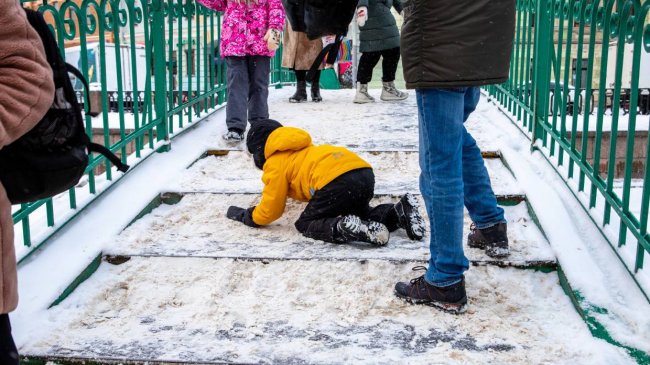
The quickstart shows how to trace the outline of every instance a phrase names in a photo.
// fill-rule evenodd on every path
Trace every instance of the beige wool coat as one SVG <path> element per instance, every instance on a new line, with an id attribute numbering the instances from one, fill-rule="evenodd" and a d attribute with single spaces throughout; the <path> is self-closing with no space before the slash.
<path id="1" fill-rule="evenodd" d="M 288 68 L 296 70 L 309 70 L 313 62 L 322 50 L 322 42 L 320 38 L 312 41 L 308 39 L 305 33 L 301 32 L 294 32 L 289 22 L 286 21 L 283 39 L 282 66 Z"/>
<path id="2" fill-rule="evenodd" d="M 42 43 L 38 35 L 28 22 L 18 0 L 0 0 L 0 72 L 0 148 L 9 144 L 27 132 L 41 119 L 53 102 L 54 88 L 51 69 L 46 60 Z M 18 301 L 16 263 L 11 205 L 0 182 L 0 314 L 8 313 L 16 308 Z"/>

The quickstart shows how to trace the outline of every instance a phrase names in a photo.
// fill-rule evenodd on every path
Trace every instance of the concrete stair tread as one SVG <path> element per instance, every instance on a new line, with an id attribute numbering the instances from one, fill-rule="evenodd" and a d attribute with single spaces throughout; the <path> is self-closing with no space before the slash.
<path id="1" fill-rule="evenodd" d="M 170 258 L 133 258 L 118 266 L 103 262 L 95 274 L 60 305 L 50 309 L 44 326 L 56 325 L 57 331 L 35 333 L 21 349 L 27 355 L 105 358 L 137 358 L 158 361 L 257 363 L 394 363 L 431 364 L 434 358 L 445 364 L 483 363 L 544 363 L 565 364 L 598 362 L 605 352 L 615 364 L 624 357 L 621 351 L 593 338 L 560 287 L 555 273 L 485 266 L 471 269 L 466 273 L 469 311 L 461 316 L 450 315 L 425 306 L 413 306 L 393 296 L 394 282 L 416 277 L 409 264 L 396 264 L 383 261 L 351 262 L 254 262 L 226 259 Z"/>
<path id="2" fill-rule="evenodd" d="M 386 247 L 373 247 L 362 243 L 339 245 L 313 240 L 302 236 L 295 228 L 293 224 L 304 208 L 304 204 L 290 201 L 282 218 L 267 227 L 255 229 L 226 218 L 225 213 L 229 205 L 244 207 L 259 204 L 259 196 L 248 194 L 211 194 L 198 193 L 184 195 L 180 201 L 172 205 L 162 205 L 135 222 L 117 237 L 116 241 L 104 253 L 116 255 L 227 257 L 291 259 L 302 258 L 329 259 L 382 259 L 403 262 L 426 262 L 429 256 L 428 235 L 421 242 L 409 240 L 403 230 L 395 231 Z M 509 232 L 511 255 L 508 259 L 496 260 L 488 257 L 483 250 L 466 247 L 466 256 L 476 264 L 494 264 L 508 266 L 554 266 L 556 261 L 554 255 L 543 236 L 532 220 L 525 203 L 506 207 L 506 217 L 510 223 Z M 397 201 L 396 197 L 382 196 L 375 199 L 371 204 Z M 471 221 L 466 215 L 465 223 L 467 232 Z"/>
<path id="3" fill-rule="evenodd" d="M 232 193 L 260 193 L 264 187 L 261 181 L 262 172 L 253 166 L 252 158 L 246 153 L 235 151 L 223 151 L 224 155 L 209 155 L 193 164 L 178 182 L 174 188 L 180 191 L 202 191 Z M 373 166 L 375 174 L 375 193 L 380 194 L 402 194 L 408 192 L 419 192 L 419 177 L 420 171 L 417 152 L 401 152 L 391 151 L 371 152 L 363 151 L 358 154 Z M 506 195 L 523 194 L 514 177 L 500 159 L 496 158 L 485 159 L 495 194 L 500 195 Z"/>

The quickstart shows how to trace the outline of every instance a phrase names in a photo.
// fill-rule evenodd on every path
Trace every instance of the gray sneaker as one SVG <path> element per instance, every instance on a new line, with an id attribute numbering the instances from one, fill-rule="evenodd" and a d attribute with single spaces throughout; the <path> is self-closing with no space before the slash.
<path id="1" fill-rule="evenodd" d="M 357 83 L 357 91 L 354 99 L 353 102 L 357 104 L 373 103 L 375 100 L 368 92 L 368 85 L 366 84 Z"/>
<path id="2" fill-rule="evenodd" d="M 404 100 L 408 98 L 408 94 L 397 89 L 395 86 L 394 82 L 383 82 L 383 86 L 382 91 L 380 98 L 383 101 L 397 101 Z"/>

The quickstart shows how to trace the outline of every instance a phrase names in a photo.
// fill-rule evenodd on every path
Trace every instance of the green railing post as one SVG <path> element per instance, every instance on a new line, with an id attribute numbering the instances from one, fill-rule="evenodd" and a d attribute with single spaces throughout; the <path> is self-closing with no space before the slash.
<path id="1" fill-rule="evenodd" d="M 169 141 L 169 135 L 167 123 L 167 66 L 165 50 L 164 26 L 165 20 L 163 10 L 163 0 L 152 0 L 152 29 L 151 33 L 153 35 L 153 57 L 154 63 L 153 67 L 154 83 L 154 102 L 155 116 L 156 120 L 163 121 L 157 125 L 157 141 L 168 141 L 165 145 L 157 150 L 160 152 L 168 152 L 171 148 Z"/>
<path id="2" fill-rule="evenodd" d="M 549 82 L 551 73 L 551 52 L 553 45 L 553 31 L 552 2 L 545 0 L 538 0 L 536 10 L 535 35 L 532 89 L 534 106 L 533 107 L 534 116 L 533 121 L 533 133 L 532 144 L 534 145 L 538 139 L 542 139 L 544 145 L 546 144 L 545 131 L 542 125 L 547 122 L 549 106 L 549 100 L 550 86 Z"/>

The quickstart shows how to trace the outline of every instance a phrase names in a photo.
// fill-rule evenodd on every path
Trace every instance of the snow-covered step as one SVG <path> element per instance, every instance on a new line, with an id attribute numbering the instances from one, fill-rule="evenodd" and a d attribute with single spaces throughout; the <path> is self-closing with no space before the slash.
<path id="1" fill-rule="evenodd" d="M 320 144 L 325 143 L 346 146 L 363 150 L 417 150 L 419 142 L 418 131 L 418 116 L 415 94 L 412 90 L 408 99 L 401 102 L 379 102 L 368 104 L 353 104 L 355 90 L 323 90 L 324 101 L 320 103 L 289 103 L 288 99 L 295 92 L 291 86 L 280 90 L 274 90 L 269 96 L 269 105 L 270 117 L 287 126 L 303 128 L 311 134 L 314 143 Z M 493 137 L 494 133 L 488 130 L 485 122 L 478 113 L 473 113 L 465 124 L 467 128 L 477 141 L 482 150 L 498 150 Z M 225 123 L 224 130 L 211 136 L 212 146 L 218 149 L 229 147 L 228 143 L 223 141 L 220 134 L 225 131 Z M 480 105 L 488 105 L 483 96 Z M 379 95 L 380 89 L 370 91 Z"/>
<path id="2" fill-rule="evenodd" d="M 301 261 L 267 263 L 225 259 L 175 258 L 134 258 L 119 266 L 103 263 L 95 274 L 59 305 L 50 309 L 40 321 L 40 329 L 20 348 L 25 355 L 126 359 L 133 358 L 163 361 L 286 364 L 430 364 L 434 363 L 449 364 L 621 364 L 631 362 L 624 351 L 592 337 L 588 329 L 559 285 L 557 274 L 487 266 L 471 268 L 466 274 L 469 308 L 466 314 L 458 316 L 446 314 L 426 306 L 413 306 L 393 296 L 394 282 L 415 277 L 411 265 L 377 261 L 355 262 Z"/>
<path id="3" fill-rule="evenodd" d="M 172 205 L 164 204 L 136 221 L 116 238 L 115 242 L 103 253 L 115 255 L 142 256 L 243 257 L 247 258 L 292 259 L 314 258 L 336 260 L 381 259 L 403 262 L 427 262 L 429 255 L 427 234 L 423 241 L 410 241 L 402 229 L 393 233 L 386 247 L 374 247 L 364 244 L 354 244 L 338 245 L 310 239 L 303 236 L 295 229 L 294 223 L 304 208 L 304 204 L 290 201 L 282 218 L 267 227 L 256 229 L 228 219 L 225 214 L 229 205 L 244 207 L 254 206 L 259 203 L 259 194 L 212 194 L 198 193 L 181 196 L 171 193 L 166 200 Z M 466 254 L 476 265 L 487 264 L 527 267 L 532 266 L 555 267 L 555 257 L 547 242 L 531 218 L 525 202 L 515 205 L 504 207 L 509 225 L 509 237 L 511 244 L 511 256 L 504 260 L 496 260 L 487 256 L 483 250 L 466 247 Z M 398 201 L 393 196 L 383 196 L 374 200 L 372 204 Z M 471 222 L 466 216 L 465 223 L 467 233 Z"/>
<path id="4" fill-rule="evenodd" d="M 212 151 L 203 158 L 194 163 L 172 189 L 182 192 L 211 192 L 234 193 L 261 193 L 263 186 L 261 179 L 262 172 L 255 167 L 250 156 L 246 153 L 235 151 Z M 366 152 L 359 152 L 360 156 L 372 165 L 375 173 L 375 193 L 380 194 L 402 194 L 408 192 L 419 193 L 419 178 L 420 170 L 417 152 Z M 499 158 L 486 158 L 486 165 L 491 178 L 494 191 L 498 195 L 521 195 L 522 191 L 513 175 Z"/>

